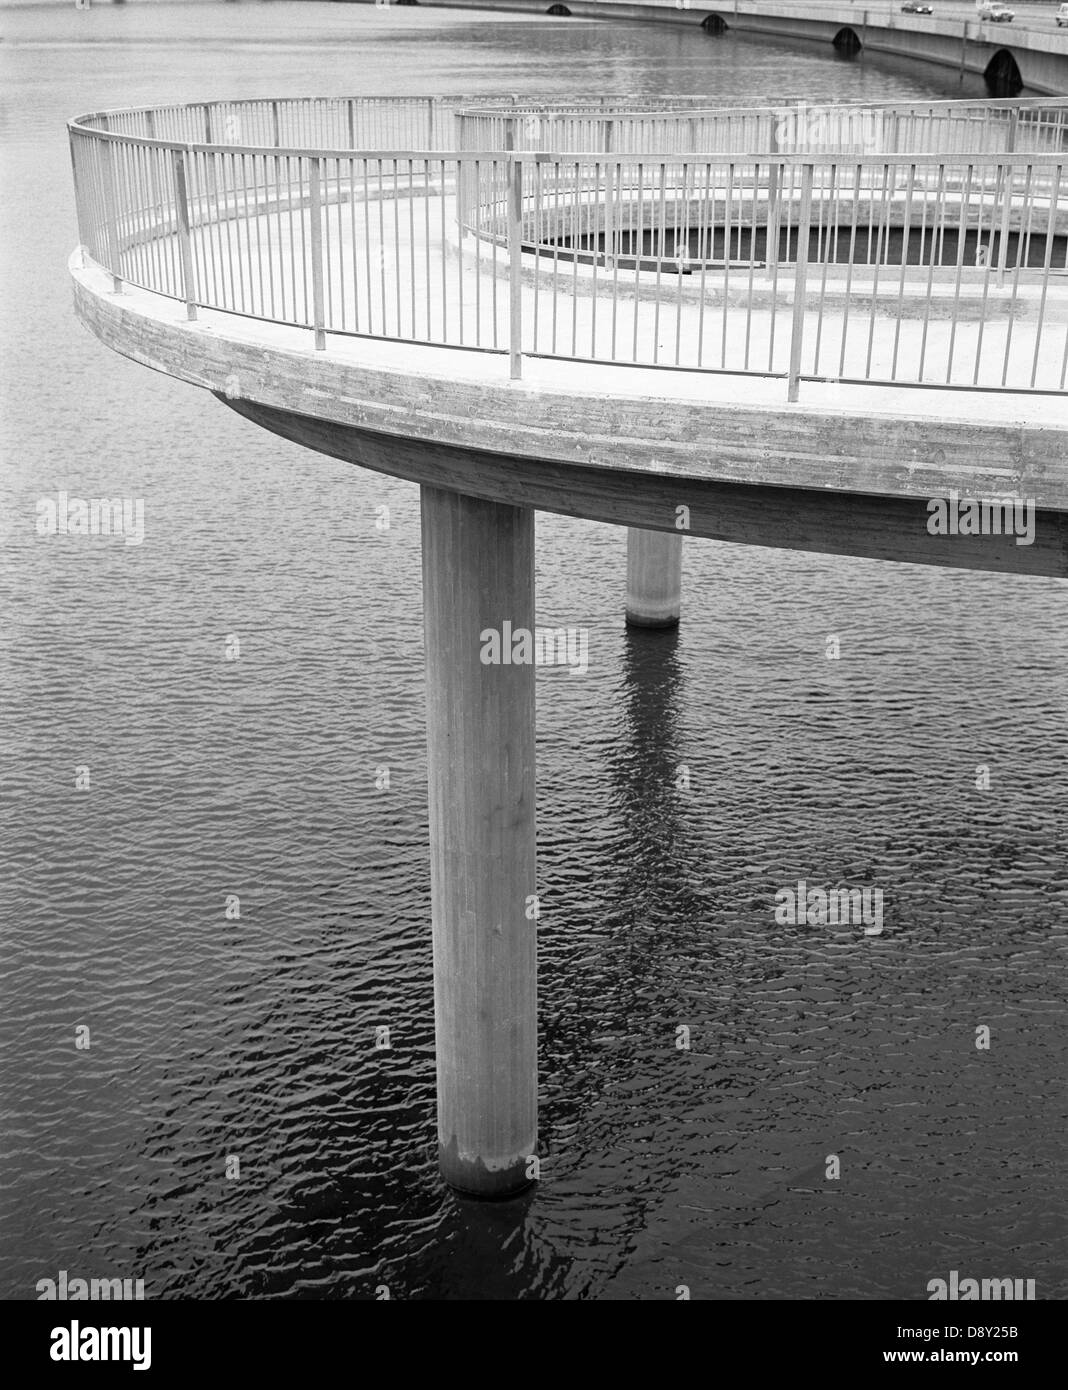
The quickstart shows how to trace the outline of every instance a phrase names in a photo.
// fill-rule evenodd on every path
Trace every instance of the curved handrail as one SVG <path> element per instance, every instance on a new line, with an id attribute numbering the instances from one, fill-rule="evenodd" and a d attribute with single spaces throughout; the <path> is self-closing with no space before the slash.
<path id="1" fill-rule="evenodd" d="M 701 98 L 539 101 L 468 97 L 251 99 L 88 113 L 69 122 L 82 246 L 112 278 L 184 302 L 190 318 L 207 309 L 307 327 L 320 348 L 332 332 L 509 353 L 516 375 L 526 354 L 787 377 L 791 398 L 806 377 L 989 389 L 1064 391 L 1068 354 L 1068 99 L 716 108 Z"/>
<path id="2" fill-rule="evenodd" d="M 707 134 L 758 139 L 778 126 L 825 121 L 856 122 L 866 113 L 878 114 L 901 141 L 912 130 L 942 137 L 932 153 L 985 152 L 1012 121 L 1043 148 L 1063 148 L 1068 133 L 1068 97 L 977 101 L 969 99 L 903 103 L 814 103 L 794 101 L 750 107 L 717 105 L 700 96 L 591 98 L 587 100 L 464 96 L 424 97 L 324 97 L 237 99 L 105 110 L 76 117 L 67 124 L 70 131 L 94 131 L 133 137 L 165 146 L 188 145 L 222 151 L 251 144 L 261 148 L 283 148 L 308 154 L 409 148 L 459 153 L 467 149 L 520 149 L 531 115 L 551 124 L 555 150 L 571 153 L 602 151 L 606 122 L 615 122 L 617 135 L 628 124 L 673 143 L 648 146 L 648 154 L 677 154 L 677 136 L 694 134 L 693 120 L 708 120 Z M 773 140 L 736 151 L 757 154 L 779 149 Z M 733 152 L 733 143 L 701 145 L 701 153 Z M 243 138 L 246 128 L 263 136 L 253 142 Z M 241 130 L 226 129 L 231 120 L 241 121 Z M 951 144 L 945 138 L 951 129 L 957 137 Z M 387 132 L 404 138 L 382 139 Z"/>

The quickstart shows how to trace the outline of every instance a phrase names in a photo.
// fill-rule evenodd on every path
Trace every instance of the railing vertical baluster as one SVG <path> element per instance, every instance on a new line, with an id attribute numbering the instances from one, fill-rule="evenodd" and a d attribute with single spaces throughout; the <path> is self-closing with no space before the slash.
<path id="1" fill-rule="evenodd" d="M 1002 211 L 998 267 L 998 289 L 1003 288 L 1007 263 L 1013 192 L 1014 173 L 1012 163 L 1007 163 L 1003 166 L 1001 179 Z M 1019 113 L 1015 108 L 1011 114 L 1006 140 L 1006 153 L 1011 155 L 1015 150 Z"/>
<path id="2" fill-rule="evenodd" d="M 510 297 L 509 302 L 510 372 L 511 379 L 520 379 L 522 375 L 522 268 L 521 261 L 523 194 L 523 171 L 522 160 L 513 154 L 508 163 L 508 240 Z"/>
<path id="3" fill-rule="evenodd" d="M 149 175 L 152 205 L 155 212 L 160 212 L 163 202 L 158 183 L 155 161 L 153 160 L 149 166 Z M 148 137 L 153 140 L 157 137 L 155 111 L 149 110 L 146 113 L 146 129 Z"/>
<path id="4" fill-rule="evenodd" d="M 112 140 L 105 138 L 101 143 L 103 147 L 101 165 L 106 243 L 108 248 L 108 269 L 112 277 L 114 293 L 121 293 L 123 284 L 121 255 L 115 195 L 114 160 L 114 150 Z M 103 116 L 103 130 L 108 130 L 108 117 Z"/>
<path id="5" fill-rule="evenodd" d="M 802 169 L 801 204 L 798 219 L 798 237 L 795 266 L 793 312 L 788 381 L 788 401 L 797 402 L 799 395 L 800 369 L 803 338 L 811 217 L 812 190 L 814 166 L 806 163 Z"/>
<path id="6" fill-rule="evenodd" d="M 74 189 L 76 217 L 78 227 L 80 259 L 81 267 L 85 268 L 87 250 L 91 253 L 90 235 L 88 231 L 87 200 L 87 190 L 80 172 L 80 163 L 84 157 L 84 144 L 80 136 L 72 132 L 69 140 Z"/>
<path id="7" fill-rule="evenodd" d="M 615 171 L 611 158 L 605 160 L 604 219 L 604 264 L 607 269 L 614 255 L 615 229 Z M 610 118 L 605 120 L 604 145 L 606 154 L 611 156 L 613 152 L 614 121 Z"/>
<path id="8" fill-rule="evenodd" d="M 767 221 L 765 256 L 767 273 L 772 274 L 777 270 L 779 258 L 779 249 L 781 206 L 781 178 L 780 167 L 773 159 L 768 162 Z M 773 113 L 769 133 L 769 150 L 773 153 L 779 152 L 778 126 Z"/>
<path id="9" fill-rule="evenodd" d="M 309 160 L 309 206 L 313 307 L 314 347 L 318 350 L 325 350 L 324 281 L 323 273 L 321 159 L 313 156 Z"/>
<path id="10" fill-rule="evenodd" d="M 203 160 L 204 180 L 204 190 L 207 197 L 213 200 L 217 195 L 218 189 L 217 185 L 218 177 L 217 159 L 215 155 L 205 151 Z M 203 136 L 205 145 L 213 146 L 213 133 L 212 110 L 210 103 L 202 103 L 203 121 Z"/>
<path id="11" fill-rule="evenodd" d="M 191 246 L 190 217 L 185 157 L 181 150 L 172 150 L 172 156 L 183 298 L 186 304 L 187 318 L 192 321 L 197 319 L 197 302 Z"/>

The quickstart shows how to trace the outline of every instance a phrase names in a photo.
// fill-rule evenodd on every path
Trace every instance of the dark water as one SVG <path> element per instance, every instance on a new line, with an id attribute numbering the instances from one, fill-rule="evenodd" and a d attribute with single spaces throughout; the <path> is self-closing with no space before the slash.
<path id="1" fill-rule="evenodd" d="M 1000 262 L 1002 232 L 985 228 L 963 231 L 952 227 L 936 237 L 927 225 L 910 225 L 906 239 L 904 227 L 886 227 L 878 221 L 859 220 L 855 228 L 847 211 L 841 224 L 830 230 L 817 224 L 808 237 L 808 256 L 812 263 L 883 265 L 913 265 L 955 267 L 959 260 L 965 268 Z M 620 271 L 634 269 L 636 253 L 643 258 L 639 269 L 656 271 L 659 259 L 684 256 L 691 266 L 723 264 L 725 260 L 742 265 L 767 263 L 769 238 L 767 227 L 735 226 L 729 232 L 724 228 L 691 228 L 678 234 L 674 228 L 620 229 L 613 238 L 614 263 Z M 1004 237 L 1006 265 L 1041 269 L 1046 264 L 1047 242 L 1052 264 L 1065 264 L 1068 237 L 1038 232 L 1031 234 L 1012 232 Z M 605 252 L 604 232 L 547 241 L 547 247 L 559 245 L 570 248 L 575 239 L 580 250 Z M 778 260 L 785 263 L 796 259 L 800 234 L 797 228 L 785 226 L 778 237 Z M 561 259 L 558 252 L 544 249 L 541 254 Z M 677 273 L 677 267 L 666 266 L 661 273 Z"/>
<path id="2" fill-rule="evenodd" d="M 543 1181 L 523 1202 L 481 1208 L 442 1191 L 434 1169 L 432 1022 L 417 490 L 306 452 L 259 432 L 205 396 L 100 348 L 73 320 L 64 260 L 76 240 L 63 119 L 100 106 L 232 96 L 487 90 L 701 92 L 725 100 L 954 95 L 938 76 L 670 29 L 317 4 L 148 5 L 3 11 L 3 443 L 4 841 L 9 874 L 0 962 L 3 1095 L 0 1289 L 18 1299 L 58 1273 L 144 1277 L 148 1296 L 281 1296 L 534 1298 L 693 1297 L 921 1297 L 936 1276 L 1035 1277 L 1039 1297 L 1063 1296 L 1064 943 L 1067 906 L 1068 648 L 1064 584 L 694 543 L 685 554 L 685 621 L 676 639 L 623 630 L 624 534 L 605 526 L 539 516 L 539 622 L 590 628 L 589 675 L 539 672 L 539 805 Z M 884 933 L 774 925 L 774 892 L 802 877 L 813 884 L 868 883 L 885 891 Z M 145 498 L 145 544 L 34 535 L 35 503 L 57 492 Z M 224 917 L 226 895 L 241 896 L 240 921 Z M 392 1050 L 373 1049 L 378 1026 L 391 1028 Z M 828 1154 L 840 1156 L 841 1179 L 823 1177 Z"/>

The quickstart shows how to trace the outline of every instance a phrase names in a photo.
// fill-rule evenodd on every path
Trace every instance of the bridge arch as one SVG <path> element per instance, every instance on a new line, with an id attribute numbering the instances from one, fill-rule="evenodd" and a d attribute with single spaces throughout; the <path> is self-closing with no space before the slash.
<path id="1" fill-rule="evenodd" d="M 550 5 L 546 12 L 549 16 L 558 17 L 571 17 L 571 11 L 565 4 L 559 3 L 555 3 Z"/>
<path id="2" fill-rule="evenodd" d="M 863 47 L 861 39 L 852 28 L 845 26 L 836 33 L 832 42 L 835 49 L 840 53 L 851 56 L 861 51 Z"/>
<path id="3" fill-rule="evenodd" d="M 712 13 L 707 15 L 701 23 L 701 27 L 704 32 L 715 35 L 719 35 L 724 33 L 728 30 L 728 25 L 725 19 L 717 13 Z"/>
<path id="4" fill-rule="evenodd" d="M 1003 48 L 998 50 L 991 59 L 984 72 L 984 76 L 988 90 L 996 98 L 1013 98 L 1019 95 L 1024 85 L 1021 73 L 1015 57 L 1011 51 Z"/>

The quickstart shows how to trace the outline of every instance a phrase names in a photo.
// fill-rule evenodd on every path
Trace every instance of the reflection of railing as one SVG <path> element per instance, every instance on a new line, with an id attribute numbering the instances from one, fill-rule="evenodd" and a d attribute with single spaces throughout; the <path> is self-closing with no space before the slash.
<path id="1" fill-rule="evenodd" d="M 437 98 L 230 102 L 94 115 L 70 124 L 80 232 L 85 254 L 114 278 L 184 302 L 189 318 L 206 308 L 308 328 L 321 348 L 328 334 L 348 334 L 508 353 L 516 376 L 526 355 L 785 377 L 793 400 L 803 379 L 1063 392 L 1068 361 L 1068 102 L 952 103 L 897 108 L 841 107 L 708 111 L 695 101 L 652 112 L 642 103 L 568 109 Z M 491 142 L 467 149 L 474 132 Z"/>

